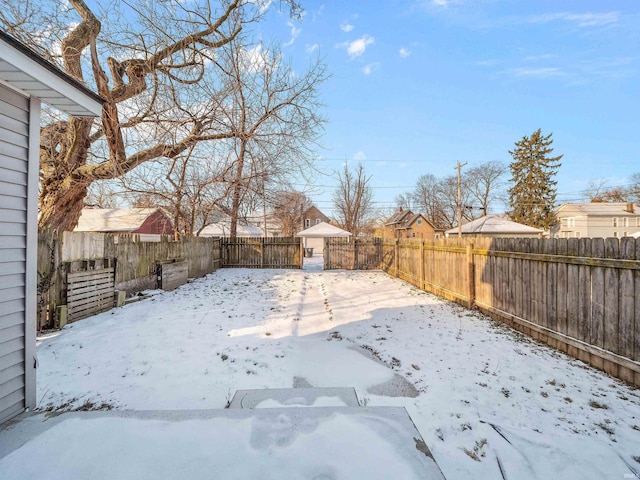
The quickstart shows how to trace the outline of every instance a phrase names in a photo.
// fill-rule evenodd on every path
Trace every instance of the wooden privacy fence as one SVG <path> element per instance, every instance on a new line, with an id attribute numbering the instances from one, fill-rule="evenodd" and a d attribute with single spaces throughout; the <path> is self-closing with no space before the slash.
<path id="1" fill-rule="evenodd" d="M 324 257 L 324 269 L 340 269 L 357 270 L 380 269 L 382 254 L 382 239 L 378 238 L 363 238 L 365 239 L 353 238 L 336 237 L 332 238 L 325 238 Z"/>
<path id="2" fill-rule="evenodd" d="M 423 240 L 383 240 L 380 268 L 392 275 L 405 280 L 424 290 L 481 311 L 531 336 L 628 382 L 640 385 L 640 241 L 632 238 L 587 239 L 454 239 Z M 333 246 L 329 243 L 328 255 L 333 255 Z M 347 257 L 344 244 L 340 255 Z"/>
<path id="3" fill-rule="evenodd" d="M 221 239 L 222 261 L 222 266 L 226 268 L 302 268 L 303 260 L 302 240 L 294 237 L 271 237 L 249 238 L 244 237 L 235 239 L 225 238 Z"/>

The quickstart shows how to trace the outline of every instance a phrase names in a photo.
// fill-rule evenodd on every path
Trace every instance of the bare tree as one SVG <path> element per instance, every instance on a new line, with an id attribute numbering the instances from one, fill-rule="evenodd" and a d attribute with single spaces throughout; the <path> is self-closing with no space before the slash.
<path id="1" fill-rule="evenodd" d="M 345 164 L 343 171 L 337 173 L 338 185 L 333 194 L 333 203 L 337 212 L 338 220 L 344 229 L 356 235 L 362 232 L 365 226 L 370 219 L 373 212 L 373 196 L 372 189 L 370 185 L 371 176 L 367 176 L 361 163 L 354 171 L 349 170 L 348 165 Z"/>
<path id="2" fill-rule="evenodd" d="M 94 181 L 117 178 L 145 162 L 156 159 L 174 159 L 199 142 L 239 137 L 238 133 L 219 121 L 221 101 L 227 94 L 203 96 L 202 85 L 216 85 L 209 72 L 218 51 L 238 37 L 244 26 L 258 19 L 266 2 L 243 0 L 222 0 L 219 8 L 214 8 L 209 1 L 185 2 L 178 0 L 145 3 L 144 9 L 131 2 L 109 2 L 109 9 L 119 8 L 127 11 L 112 11 L 110 17 L 120 19 L 103 26 L 92 9 L 82 0 L 68 0 L 69 7 L 41 7 L 42 2 L 16 2 L 2 0 L 0 20 L 3 28 L 61 65 L 68 74 L 79 81 L 95 87 L 104 101 L 101 120 L 69 117 L 53 118 L 42 130 L 40 164 L 40 225 L 72 229 L 77 223 L 89 185 Z M 297 7 L 296 0 L 282 0 L 293 8 Z M 102 3 L 92 4 L 96 12 L 102 8 Z"/>
<path id="3" fill-rule="evenodd" d="M 400 208 L 410 210 L 413 208 L 414 199 L 415 199 L 413 194 L 409 192 L 398 194 L 395 198 L 396 208 Z"/>
<path id="4" fill-rule="evenodd" d="M 631 182 L 628 188 L 629 190 L 629 195 L 628 200 L 633 203 L 640 204 L 640 172 L 632 174 L 630 178 Z"/>
<path id="5" fill-rule="evenodd" d="M 96 181 L 91 184 L 84 201 L 84 205 L 89 207 L 109 209 L 110 208 L 117 208 L 121 205 L 122 201 L 121 197 L 122 193 L 112 182 L 102 181 Z"/>
<path id="6" fill-rule="evenodd" d="M 445 228 L 446 222 L 442 210 L 440 191 L 440 180 L 432 174 L 426 174 L 420 176 L 417 181 L 415 188 L 411 195 L 415 203 L 416 209 L 426 217 L 432 224 L 438 228 Z"/>
<path id="7" fill-rule="evenodd" d="M 195 145 L 186 152 L 168 161 L 160 162 L 148 162 L 121 178 L 123 194 L 127 196 L 135 206 L 162 206 L 172 215 L 176 239 L 181 235 L 195 235 L 212 222 L 212 216 L 220 211 L 220 205 L 228 195 L 231 186 L 224 179 L 228 169 L 228 163 L 215 158 L 214 150 L 199 148 Z"/>
<path id="8" fill-rule="evenodd" d="M 304 193 L 295 191 L 283 191 L 277 194 L 273 206 L 273 218 L 282 226 L 282 236 L 293 236 L 302 230 L 303 213 L 314 204 Z"/>
<path id="9" fill-rule="evenodd" d="M 625 185 L 609 187 L 606 186 L 607 181 L 603 179 L 591 181 L 588 186 L 584 191 L 584 196 L 591 202 L 604 203 L 617 202 L 640 203 L 640 173 L 636 173 L 631 175 L 629 184 Z"/>
<path id="10" fill-rule="evenodd" d="M 473 207 L 477 207 L 481 212 L 482 217 L 487 215 L 490 206 L 498 200 L 502 189 L 505 185 L 505 176 L 507 172 L 507 166 L 501 162 L 495 161 L 489 161 L 474 166 L 468 169 L 464 176 L 464 183 L 465 187 L 468 191 L 470 198 L 474 203 Z"/>
<path id="11" fill-rule="evenodd" d="M 325 120 L 319 113 L 318 88 L 327 78 L 325 65 L 316 57 L 305 72 L 294 71 L 291 65 L 287 64 L 277 46 L 267 48 L 260 43 L 249 49 L 240 42 L 233 41 L 227 45 L 221 58 L 215 62 L 223 74 L 229 94 L 225 99 L 225 122 L 235 134 L 233 138 L 226 141 L 233 164 L 230 170 L 231 198 L 230 213 L 231 217 L 230 236 L 235 238 L 240 208 L 247 193 L 264 189 L 267 178 L 286 177 L 305 170 L 313 162 L 313 151 Z"/>

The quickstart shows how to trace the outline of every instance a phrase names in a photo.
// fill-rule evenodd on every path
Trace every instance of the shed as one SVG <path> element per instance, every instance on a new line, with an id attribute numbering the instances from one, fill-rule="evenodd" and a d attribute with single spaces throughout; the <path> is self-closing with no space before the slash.
<path id="1" fill-rule="evenodd" d="M 36 353 L 37 215 L 41 101 L 74 116 L 101 116 L 102 99 L 0 29 L 0 424 L 36 404 Z"/>
<path id="2" fill-rule="evenodd" d="M 462 235 L 468 237 L 511 238 L 542 238 L 543 230 L 532 227 L 506 219 L 503 215 L 487 215 L 462 225 Z M 458 235 L 458 228 L 456 227 L 445 232 L 446 237 L 452 237 Z"/>
<path id="3" fill-rule="evenodd" d="M 343 237 L 349 237 L 353 234 L 349 232 L 324 222 L 320 223 L 312 226 L 298 233 L 297 236 L 303 238 L 303 244 L 305 248 L 313 248 L 315 253 L 323 253 L 324 247 L 324 238 Z"/>
<path id="4" fill-rule="evenodd" d="M 159 240 L 161 235 L 172 235 L 174 231 L 172 222 L 168 215 L 160 208 L 103 209 L 99 208 L 86 208 L 82 210 L 78 223 L 74 231 L 110 233 L 131 233 L 143 235 L 147 241 Z"/>

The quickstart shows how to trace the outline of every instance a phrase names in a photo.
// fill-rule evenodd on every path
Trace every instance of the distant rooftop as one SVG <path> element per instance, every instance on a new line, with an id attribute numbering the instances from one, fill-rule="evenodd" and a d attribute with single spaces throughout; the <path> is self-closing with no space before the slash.
<path id="1" fill-rule="evenodd" d="M 566 203 L 558 207 L 558 212 L 567 209 L 575 209 L 585 215 L 619 216 L 632 215 L 640 215 L 640 205 L 620 202 L 613 203 L 599 202 L 593 202 L 589 203 Z M 633 211 L 628 211 L 628 206 L 631 206 Z"/>
<path id="2" fill-rule="evenodd" d="M 160 209 L 156 208 L 143 208 L 115 209 L 83 208 L 78 224 L 74 231 L 105 232 L 132 232 L 140 228 L 144 222 L 150 216 Z"/>
<path id="3" fill-rule="evenodd" d="M 526 235 L 543 233 L 543 230 L 532 227 L 506 219 L 501 215 L 488 215 L 462 225 L 462 234 L 471 234 L 475 233 L 480 234 L 526 234 Z M 445 231 L 446 234 L 456 234 L 458 231 L 458 227 Z"/>

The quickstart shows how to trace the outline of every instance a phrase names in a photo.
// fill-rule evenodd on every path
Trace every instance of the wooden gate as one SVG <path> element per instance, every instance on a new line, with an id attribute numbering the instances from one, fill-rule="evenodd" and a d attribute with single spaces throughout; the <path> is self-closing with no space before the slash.
<path id="1" fill-rule="evenodd" d="M 382 239 L 378 238 L 326 238 L 324 252 L 324 270 L 335 269 L 362 270 L 376 270 L 381 268 L 382 256 Z"/>
<path id="2" fill-rule="evenodd" d="M 244 237 L 235 239 L 223 238 L 221 242 L 222 256 L 222 266 L 226 268 L 286 268 L 297 269 L 302 268 L 302 246 L 301 239 L 293 237 L 261 237 L 251 238 Z"/>

